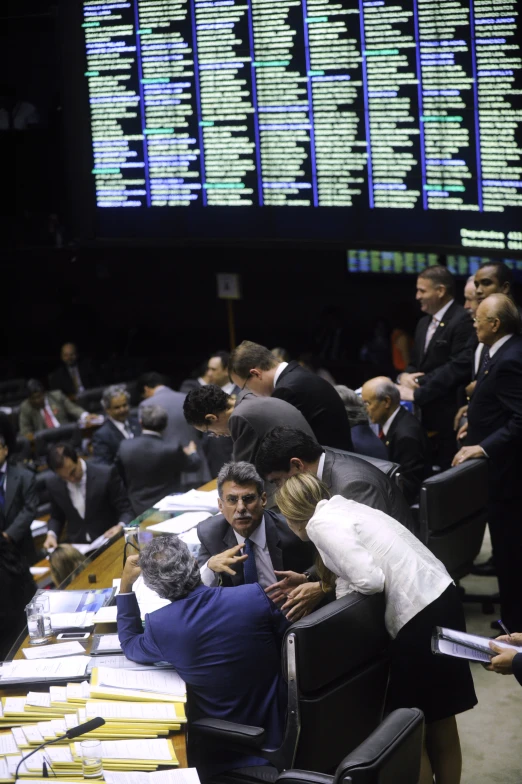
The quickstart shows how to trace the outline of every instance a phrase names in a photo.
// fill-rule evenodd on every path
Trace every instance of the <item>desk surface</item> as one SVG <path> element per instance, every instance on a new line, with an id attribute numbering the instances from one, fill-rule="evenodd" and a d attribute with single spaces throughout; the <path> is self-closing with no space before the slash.
<path id="1" fill-rule="evenodd" d="M 113 579 L 120 578 L 123 566 L 123 555 L 125 543 L 124 536 L 119 535 L 81 564 L 67 581 L 67 589 L 73 590 L 112 587 Z M 182 730 L 175 733 L 171 736 L 180 767 L 187 767 L 186 740 L 185 729 L 182 725 Z M 7 658 L 23 659 L 22 648 L 28 646 L 28 639 L 26 635 L 18 639 Z M 159 521 L 159 517 L 155 511 L 140 522 L 140 528 L 145 528 Z M 98 624 L 95 628 L 95 633 L 102 633 L 114 631 L 114 625 Z M 23 695 L 28 691 L 16 690 L 0 691 L 0 697 L 8 694 L 12 696 Z M 211 490 L 216 488 L 216 481 L 214 480 L 199 488 L 203 490 Z M 164 514 L 160 518 L 164 520 Z"/>

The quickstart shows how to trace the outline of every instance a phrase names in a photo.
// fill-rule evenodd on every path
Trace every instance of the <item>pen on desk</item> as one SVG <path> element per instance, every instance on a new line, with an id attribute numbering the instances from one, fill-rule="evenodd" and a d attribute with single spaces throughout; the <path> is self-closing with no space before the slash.
<path id="1" fill-rule="evenodd" d="M 511 634 L 501 619 L 498 619 L 498 623 L 501 628 L 507 636 L 511 637 Z"/>

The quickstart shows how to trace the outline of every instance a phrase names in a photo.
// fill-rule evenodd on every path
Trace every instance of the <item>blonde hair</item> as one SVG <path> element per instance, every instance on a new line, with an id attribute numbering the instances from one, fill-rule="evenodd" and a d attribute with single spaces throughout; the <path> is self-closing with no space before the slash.
<path id="1" fill-rule="evenodd" d="M 53 583 L 57 587 L 85 560 L 85 556 L 73 546 L 69 544 L 63 544 L 57 546 L 53 552 L 49 556 L 51 576 Z"/>

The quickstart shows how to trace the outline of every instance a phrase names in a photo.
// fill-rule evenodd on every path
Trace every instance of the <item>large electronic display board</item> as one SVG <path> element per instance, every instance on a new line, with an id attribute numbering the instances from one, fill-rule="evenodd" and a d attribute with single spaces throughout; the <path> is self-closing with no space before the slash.
<path id="1" fill-rule="evenodd" d="M 249 234 L 260 237 L 352 240 L 463 247 L 522 251 L 522 39 L 518 0 L 128 0 L 86 0 L 81 5 L 92 152 L 91 178 L 100 225 L 107 229 L 112 221 L 146 227 L 167 221 L 171 232 L 180 236 Z"/>

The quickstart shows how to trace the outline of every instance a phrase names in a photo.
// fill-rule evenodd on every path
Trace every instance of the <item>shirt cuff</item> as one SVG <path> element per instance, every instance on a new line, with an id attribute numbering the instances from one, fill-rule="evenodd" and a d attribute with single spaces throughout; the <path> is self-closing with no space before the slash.
<path id="1" fill-rule="evenodd" d="M 483 447 L 479 445 L 479 447 L 482 451 L 485 457 L 489 459 L 489 455 L 488 454 Z"/>
<path id="2" fill-rule="evenodd" d="M 217 575 L 208 567 L 208 560 L 200 569 L 200 573 L 201 579 L 204 585 L 208 587 L 213 587 L 217 585 L 218 581 Z"/>

